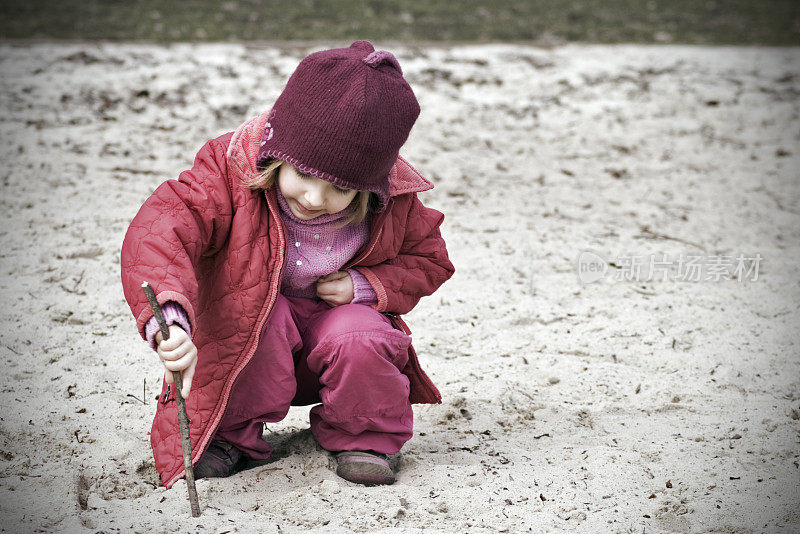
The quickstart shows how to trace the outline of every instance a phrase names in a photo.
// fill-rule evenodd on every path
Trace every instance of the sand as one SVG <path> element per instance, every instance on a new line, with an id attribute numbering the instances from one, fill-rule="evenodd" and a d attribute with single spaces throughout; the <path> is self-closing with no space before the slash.
<path id="1" fill-rule="evenodd" d="M 365 488 L 337 479 L 330 458 L 309 435 L 306 408 L 294 408 L 285 421 L 268 427 L 276 461 L 223 480 L 198 480 L 202 517 L 190 519 L 183 480 L 169 490 L 159 487 L 148 439 L 161 372 L 157 358 L 138 337 L 119 282 L 119 250 L 126 227 L 150 191 L 188 166 L 204 140 L 223 134 L 271 104 L 297 63 L 312 48 L 259 45 L 40 44 L 0 45 L 0 135 L 3 223 L 0 229 L 0 356 L 4 369 L 0 391 L 0 530 L 11 532 L 368 532 L 390 530 L 401 532 L 790 532 L 800 530 L 800 186 L 800 49 L 568 45 L 550 49 L 505 45 L 423 48 L 393 47 L 421 103 L 422 114 L 402 153 L 437 185 L 421 199 L 447 215 L 442 229 L 457 273 L 406 317 L 423 365 L 443 393 L 443 404 L 415 407 L 415 436 L 395 458 L 399 480 L 391 487 Z M 674 275 L 633 276 L 625 261 L 635 258 L 666 260 Z M 579 255 L 607 271 L 591 284 L 578 270 Z M 693 257 L 706 264 L 702 280 L 679 270 L 679 260 Z M 723 276 L 741 254 L 747 276 Z"/>

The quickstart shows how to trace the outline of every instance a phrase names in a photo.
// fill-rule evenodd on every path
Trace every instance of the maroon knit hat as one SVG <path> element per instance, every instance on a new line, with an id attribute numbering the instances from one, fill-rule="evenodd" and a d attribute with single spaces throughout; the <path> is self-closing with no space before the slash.
<path id="1" fill-rule="evenodd" d="M 386 50 L 375 51 L 370 41 L 356 41 L 347 48 L 331 49 L 313 53 L 302 60 L 271 109 L 258 154 L 257 165 L 263 168 L 268 158 L 276 158 L 287 162 L 300 170 L 344 188 L 373 192 L 380 198 L 380 211 L 385 208 L 389 195 L 389 173 L 420 112 L 419 104 L 411 88 L 404 78 L 398 60 Z"/>

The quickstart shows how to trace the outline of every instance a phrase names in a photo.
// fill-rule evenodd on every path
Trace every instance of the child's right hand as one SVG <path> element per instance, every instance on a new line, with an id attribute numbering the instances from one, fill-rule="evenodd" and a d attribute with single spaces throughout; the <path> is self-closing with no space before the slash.
<path id="1" fill-rule="evenodd" d="M 182 371 L 182 388 L 181 393 L 184 398 L 188 398 L 197 361 L 197 350 L 187 333 L 179 326 L 174 324 L 169 326 L 169 339 L 164 340 L 160 331 L 156 334 L 157 352 L 166 370 L 165 375 L 166 384 L 174 384 L 172 371 Z"/>

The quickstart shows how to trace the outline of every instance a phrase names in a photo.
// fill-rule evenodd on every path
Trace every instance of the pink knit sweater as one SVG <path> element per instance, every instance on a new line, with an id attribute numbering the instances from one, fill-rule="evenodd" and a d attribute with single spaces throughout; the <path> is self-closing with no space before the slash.
<path id="1" fill-rule="evenodd" d="M 338 229 L 347 214 L 346 210 L 335 214 L 323 215 L 307 221 L 301 220 L 294 215 L 279 188 L 275 187 L 281 216 L 287 230 L 287 256 L 281 284 L 281 293 L 288 296 L 316 299 L 316 279 L 337 271 L 355 255 L 358 250 L 369 242 L 369 217 L 356 226 L 350 225 Z M 377 304 L 377 295 L 365 277 L 354 269 L 347 269 L 353 282 L 354 296 L 351 302 L 368 305 Z M 178 324 L 191 336 L 191 327 L 188 316 L 179 304 L 170 301 L 161 306 L 167 325 Z M 156 349 L 155 336 L 159 328 L 154 316 L 148 322 L 145 327 L 147 339 L 153 349 Z"/>
<path id="2" fill-rule="evenodd" d="M 368 218 L 355 226 L 349 225 L 342 228 L 337 228 L 348 214 L 346 210 L 333 214 L 322 215 L 310 220 L 304 221 L 295 216 L 278 188 L 276 188 L 278 202 L 287 232 L 287 260 L 282 279 L 281 293 L 288 296 L 316 298 L 316 280 L 323 276 L 337 271 L 354 256 L 359 249 L 369 242 L 369 222 Z M 376 294 L 365 277 L 353 269 L 348 269 L 354 286 L 354 297 L 351 303 L 375 304 L 378 300 Z"/>

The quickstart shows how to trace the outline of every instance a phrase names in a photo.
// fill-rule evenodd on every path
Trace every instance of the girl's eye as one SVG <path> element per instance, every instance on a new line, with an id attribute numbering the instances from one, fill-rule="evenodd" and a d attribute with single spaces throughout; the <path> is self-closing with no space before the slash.
<path id="1" fill-rule="evenodd" d="M 334 190 L 338 193 L 342 194 L 346 194 L 350 192 L 350 190 L 349 189 L 345 189 L 337 186 L 334 186 Z"/>

